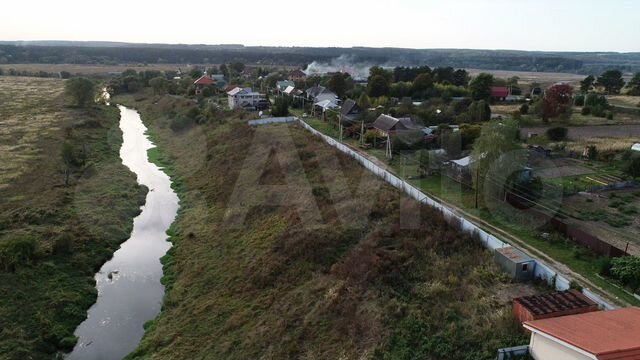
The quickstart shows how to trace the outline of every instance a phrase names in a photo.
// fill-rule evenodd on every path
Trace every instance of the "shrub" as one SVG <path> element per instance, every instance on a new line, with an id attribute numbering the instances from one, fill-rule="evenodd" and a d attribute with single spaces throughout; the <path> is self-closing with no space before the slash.
<path id="1" fill-rule="evenodd" d="M 193 120 L 185 116 L 181 115 L 177 115 L 177 116 L 171 119 L 170 122 L 170 127 L 173 131 L 177 132 L 185 129 L 192 124 Z"/>
<path id="2" fill-rule="evenodd" d="M 591 107 L 586 106 L 582 108 L 581 113 L 581 114 L 586 116 L 591 114 Z"/>
<path id="3" fill-rule="evenodd" d="M 618 258 L 612 260 L 611 273 L 614 277 L 620 281 L 625 285 L 630 287 L 634 291 L 640 287 L 640 257 L 630 256 Z"/>
<path id="4" fill-rule="evenodd" d="M 549 139 L 553 141 L 561 141 L 566 140 L 568 132 L 568 129 L 565 127 L 555 127 L 547 130 L 546 134 Z"/>
<path id="5" fill-rule="evenodd" d="M 519 110 L 521 114 L 525 115 L 528 114 L 530 107 L 530 106 L 526 103 L 522 105 Z"/>
<path id="6" fill-rule="evenodd" d="M 577 95 L 574 100 L 575 107 L 576 106 L 584 106 L 585 102 L 585 97 L 582 95 Z"/>
<path id="7" fill-rule="evenodd" d="M 0 243 L 0 268 L 6 272 L 14 271 L 19 265 L 26 264 L 30 264 L 34 257 L 36 248 L 36 244 L 33 239 L 21 238 L 13 238 Z"/>

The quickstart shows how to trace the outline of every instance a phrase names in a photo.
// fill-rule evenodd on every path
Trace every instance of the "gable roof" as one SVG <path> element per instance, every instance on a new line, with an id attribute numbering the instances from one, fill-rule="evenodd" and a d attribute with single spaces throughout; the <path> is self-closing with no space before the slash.
<path id="1" fill-rule="evenodd" d="M 312 98 L 315 98 L 319 95 L 323 93 L 328 90 L 325 87 L 321 86 L 314 86 L 306 90 L 307 95 Z"/>
<path id="2" fill-rule="evenodd" d="M 343 104 L 341 109 L 341 113 L 343 116 L 347 116 L 353 114 L 359 113 L 360 112 L 360 108 L 355 101 L 351 99 L 347 99 Z"/>
<path id="3" fill-rule="evenodd" d="M 395 130 L 407 130 L 406 126 L 398 119 L 388 115 L 382 114 L 376 119 L 372 125 L 375 128 L 382 131 L 387 132 Z"/>
<path id="4" fill-rule="evenodd" d="M 640 308 L 633 307 L 615 310 L 595 312 L 527 322 L 523 325 L 530 331 L 544 335 L 585 352 L 593 355 L 600 360 L 629 359 L 640 359 Z"/>
<path id="5" fill-rule="evenodd" d="M 211 78 L 207 75 L 203 75 L 194 82 L 195 85 L 210 85 L 215 83 L 216 81 Z"/>

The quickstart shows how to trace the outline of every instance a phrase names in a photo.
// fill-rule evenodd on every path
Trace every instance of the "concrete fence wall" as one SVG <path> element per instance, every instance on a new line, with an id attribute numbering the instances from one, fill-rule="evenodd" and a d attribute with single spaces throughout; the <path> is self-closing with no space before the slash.
<path id="1" fill-rule="evenodd" d="M 321 133 L 309 125 L 301 119 L 298 119 L 301 126 L 316 136 L 322 138 L 324 142 L 355 159 L 359 163 L 377 176 L 383 179 L 387 182 L 405 193 L 414 199 L 438 210 L 449 220 L 459 223 L 461 230 L 470 234 L 475 235 L 480 239 L 484 246 L 493 252 L 498 248 L 506 247 L 511 245 L 499 239 L 495 236 L 487 232 L 474 223 L 468 220 L 453 209 L 443 204 L 428 196 L 414 186 L 372 162 L 358 152 L 330 137 Z M 570 289 L 570 281 L 555 270 L 543 264 L 536 260 L 535 273 L 535 277 L 545 280 L 556 289 L 562 291 Z M 612 306 L 590 291 L 586 289 L 582 292 L 588 297 L 606 309 L 612 309 Z"/>

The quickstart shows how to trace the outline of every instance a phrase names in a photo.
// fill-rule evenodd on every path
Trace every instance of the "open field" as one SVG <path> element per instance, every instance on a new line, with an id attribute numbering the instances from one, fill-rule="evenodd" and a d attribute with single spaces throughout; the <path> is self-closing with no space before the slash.
<path id="1" fill-rule="evenodd" d="M 133 219 L 144 201 L 145 189 L 138 187 L 134 175 L 121 164 L 118 151 L 121 141 L 121 133 L 118 127 L 119 114 L 116 108 L 96 105 L 86 109 L 75 109 L 64 106 L 61 80 L 0 77 L 0 113 L 2 178 L 4 185 L 0 190 L 0 319 L 0 359 L 55 359 L 58 351 L 71 349 L 75 343 L 74 330 L 86 316 L 86 311 L 95 301 L 96 293 L 93 275 L 129 235 Z M 63 146 L 70 150 L 69 184 L 65 187 L 62 156 Z"/>
<path id="2" fill-rule="evenodd" d="M 610 104 L 618 106 L 628 107 L 640 109 L 639 104 L 640 106 L 640 96 L 632 96 L 618 95 L 613 96 L 606 96 Z"/>
<path id="3" fill-rule="evenodd" d="M 584 79 L 584 75 L 568 73 L 540 72 L 520 71 L 491 70 L 475 69 L 466 69 L 470 74 L 471 76 L 475 76 L 480 73 L 489 73 L 498 78 L 507 79 L 516 76 L 520 78 L 519 83 L 525 85 L 529 85 L 534 82 L 541 84 L 544 88 L 558 82 L 565 82 L 574 86 L 579 85 L 579 82 Z"/>
<path id="4" fill-rule="evenodd" d="M 66 111 L 60 106 L 62 99 L 63 81 L 50 79 L 7 77 L 0 77 L 0 161 L 3 165 L 0 169 L 0 189 L 5 187 L 28 169 L 27 163 L 42 153 L 36 143 L 43 138 L 50 137 L 52 133 L 60 131 L 61 127 L 68 118 Z"/>
<path id="5" fill-rule="evenodd" d="M 597 138 L 627 139 L 625 142 L 640 138 L 640 125 L 613 125 L 609 126 L 574 126 L 568 127 L 569 131 L 567 136 L 571 140 L 579 140 Z M 539 127 L 525 127 L 521 128 L 521 137 L 524 139 L 528 138 L 528 134 L 533 134 L 544 135 L 551 126 L 543 126 Z"/>
<path id="6" fill-rule="evenodd" d="M 167 109 L 186 111 L 193 103 L 173 97 L 155 97 L 148 94 L 138 102 L 135 96 L 117 96 L 113 100 L 137 107 L 163 152 L 156 158 L 170 167 L 181 193 L 182 209 L 174 228 L 174 246 L 164 261 L 167 289 L 162 315 L 150 324 L 140 347 L 128 359 L 211 358 L 238 359 L 272 358 L 339 359 L 411 359 L 415 358 L 494 359 L 496 348 L 528 342 L 511 319 L 510 298 L 539 291 L 532 287 L 511 284 L 492 262 L 491 254 L 478 243 L 443 220 L 438 212 L 413 202 L 297 125 L 277 125 L 250 129 L 245 120 L 227 112 L 219 112 L 219 120 L 177 132 L 168 128 Z M 401 203 L 410 207 L 418 222 L 408 228 L 403 225 Z M 243 212 L 234 199 L 238 193 L 244 199 L 262 199 Z M 279 206 L 281 200 L 303 201 L 302 212 L 295 204 Z M 192 146 L 204 136 L 206 149 Z M 242 213 L 246 215 L 239 228 L 233 225 Z M 306 216 L 317 208 L 317 217 Z"/>
<path id="7" fill-rule="evenodd" d="M 154 70 L 162 71 L 169 70 L 188 69 L 191 65 L 183 64 L 141 64 L 97 65 L 69 64 L 0 64 L 0 67 L 6 72 L 10 69 L 14 69 L 18 71 L 26 71 L 34 73 L 41 71 L 49 73 L 58 73 L 62 71 L 66 71 L 72 74 L 95 75 L 105 75 L 113 73 L 120 73 L 128 69 L 133 69 L 137 71 Z"/>

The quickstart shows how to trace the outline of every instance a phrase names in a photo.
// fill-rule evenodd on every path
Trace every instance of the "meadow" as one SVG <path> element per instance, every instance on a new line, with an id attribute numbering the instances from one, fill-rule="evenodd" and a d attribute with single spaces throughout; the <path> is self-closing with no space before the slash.
<path id="1" fill-rule="evenodd" d="M 97 295 L 93 275 L 128 236 L 134 219 L 144 201 L 146 190 L 138 186 L 134 175 L 120 163 L 119 150 L 122 135 L 118 126 L 119 113 L 116 108 L 96 104 L 83 109 L 69 107 L 63 96 L 63 80 L 5 77 L 0 77 L 2 148 L 2 184 L 0 196 L 0 359 L 55 359 L 60 352 L 70 350 L 75 344 L 74 329 L 86 318 L 86 311 L 95 301 Z"/>

